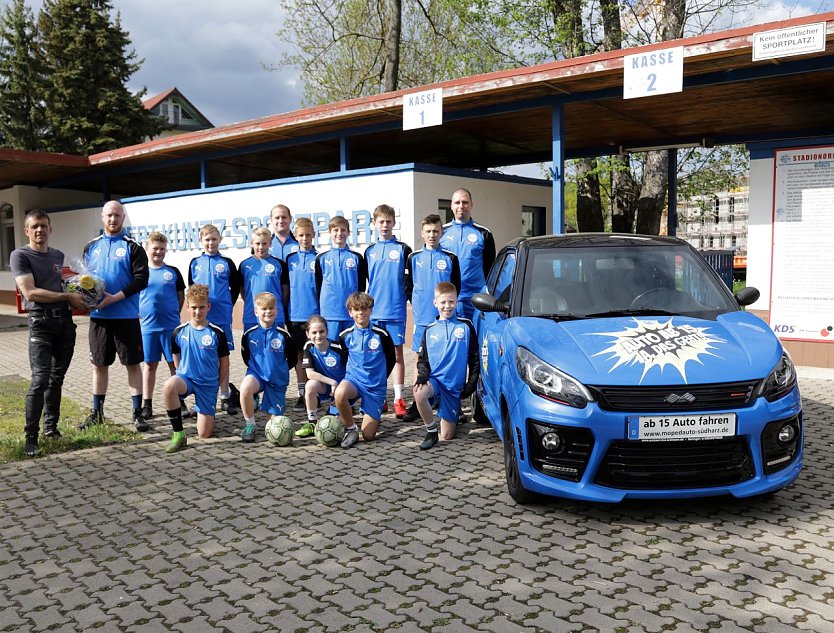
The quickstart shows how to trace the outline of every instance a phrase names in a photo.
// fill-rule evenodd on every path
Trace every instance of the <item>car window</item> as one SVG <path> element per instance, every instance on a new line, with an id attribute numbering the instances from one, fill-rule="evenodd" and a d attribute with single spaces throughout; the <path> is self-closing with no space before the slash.
<path id="1" fill-rule="evenodd" d="M 500 271 L 498 277 L 493 295 L 501 301 L 507 302 L 510 301 L 512 293 L 512 282 L 515 270 L 516 258 L 516 253 L 508 251 Z"/>
<path id="2" fill-rule="evenodd" d="M 498 276 L 506 256 L 506 251 L 502 251 L 497 257 L 490 270 L 486 284 L 488 293 L 494 296 L 496 296 L 495 292 L 494 292 Z"/>

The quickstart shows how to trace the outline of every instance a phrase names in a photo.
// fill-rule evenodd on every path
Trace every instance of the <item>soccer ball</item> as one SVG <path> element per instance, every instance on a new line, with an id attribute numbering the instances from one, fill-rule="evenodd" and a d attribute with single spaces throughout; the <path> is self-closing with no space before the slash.
<path id="1" fill-rule="evenodd" d="M 336 416 L 326 415 L 319 419 L 315 428 L 315 435 L 318 441 L 322 446 L 331 447 L 338 445 L 344 437 L 345 433 L 345 428 Z"/>
<path id="2" fill-rule="evenodd" d="M 291 444 L 294 432 L 294 424 L 290 418 L 286 416 L 277 415 L 273 415 L 265 426 L 265 435 L 267 439 L 271 444 L 279 446 L 287 446 Z"/>

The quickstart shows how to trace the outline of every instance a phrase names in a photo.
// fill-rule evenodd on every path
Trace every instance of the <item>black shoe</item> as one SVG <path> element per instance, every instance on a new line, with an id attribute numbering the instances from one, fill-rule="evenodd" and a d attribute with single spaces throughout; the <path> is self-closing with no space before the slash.
<path id="1" fill-rule="evenodd" d="M 55 440 L 60 439 L 61 435 L 60 431 L 56 428 L 50 428 L 52 429 L 45 430 L 43 434 L 44 437 Z"/>
<path id="2" fill-rule="evenodd" d="M 99 425 L 104 422 L 103 415 L 101 411 L 91 410 L 91 412 L 85 420 L 75 427 L 79 430 L 84 430 L 93 426 Z"/>
<path id="3" fill-rule="evenodd" d="M 293 406 L 293 411 L 306 412 L 306 405 L 305 396 L 299 395 Z"/>
<path id="4" fill-rule="evenodd" d="M 38 453 L 38 449 L 37 438 L 33 438 L 27 437 L 24 448 L 24 455 L 27 457 L 35 457 Z"/>
<path id="5" fill-rule="evenodd" d="M 141 408 L 141 415 L 145 420 L 149 420 L 153 418 L 153 413 L 151 405 L 146 405 Z"/>
<path id="6" fill-rule="evenodd" d="M 422 450 L 426 450 L 432 448 L 438 441 L 439 437 L 439 433 L 436 431 L 432 432 L 427 432 L 425 437 L 423 441 L 418 447 Z"/>
<path id="7" fill-rule="evenodd" d="M 467 423 L 468 419 L 467 415 L 461 410 L 459 413 L 457 425 L 463 425 Z"/>
<path id="8" fill-rule="evenodd" d="M 420 419 L 420 414 L 417 408 L 416 402 L 412 402 L 402 419 L 405 422 L 413 422 Z"/>
<path id="9" fill-rule="evenodd" d="M 238 412 L 238 410 L 231 398 L 221 398 L 221 410 L 225 412 L 229 415 L 236 415 Z"/>
<path id="10" fill-rule="evenodd" d="M 133 412 L 133 422 L 135 426 L 137 432 L 146 432 L 150 430 L 150 426 L 149 425 L 143 416 L 141 409 L 135 409 Z"/>

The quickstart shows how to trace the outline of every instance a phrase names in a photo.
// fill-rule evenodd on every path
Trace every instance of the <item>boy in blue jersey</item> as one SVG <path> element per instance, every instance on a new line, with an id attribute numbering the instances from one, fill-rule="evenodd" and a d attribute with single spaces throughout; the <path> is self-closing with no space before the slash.
<path id="1" fill-rule="evenodd" d="M 278 259 L 286 261 L 290 254 L 299 249 L 299 243 L 291 230 L 292 217 L 289 208 L 285 205 L 279 204 L 271 209 L 270 216 L 270 222 L 273 231 L 270 244 L 269 254 Z"/>
<path id="2" fill-rule="evenodd" d="M 160 361 L 164 356 L 172 376 L 176 373 L 171 348 L 171 336 L 174 330 L 180 323 L 180 315 L 184 300 L 185 283 L 181 274 L 177 268 L 165 264 L 164 259 L 167 252 L 167 237 L 159 232 L 151 232 L 147 238 L 146 245 L 149 261 L 149 279 L 148 286 L 140 292 L 139 307 L 144 357 L 143 380 L 143 392 L 145 397 L 142 404 L 142 415 L 145 420 L 153 418 L 152 396 L 156 381 L 156 373 Z"/>
<path id="3" fill-rule="evenodd" d="M 405 373 L 403 353 L 403 346 L 405 339 L 406 303 L 411 296 L 412 282 L 406 266 L 407 260 L 411 253 L 411 248 L 394 237 L 393 230 L 396 219 L 395 209 L 387 204 L 381 204 L 374 209 L 373 220 L 378 233 L 378 240 L 366 248 L 364 256 L 368 273 L 368 292 L 374 299 L 374 313 L 373 324 L 387 330 L 394 344 L 396 361 L 393 371 L 394 395 L 394 411 L 397 418 L 402 419 L 406 412 L 403 390 Z"/>
<path id="4" fill-rule="evenodd" d="M 386 398 L 387 378 L 393 368 L 395 360 L 394 346 L 388 333 L 384 329 L 371 325 L 371 314 L 375 300 L 365 292 L 353 292 L 345 303 L 354 324 L 340 333 L 340 342 L 348 355 L 345 377 L 335 390 L 335 403 L 347 432 L 341 444 L 342 448 L 350 448 L 358 441 L 359 431 L 352 415 L 351 401 L 361 396 L 363 417 L 361 432 L 363 439 L 369 441 L 375 438 L 381 419 L 382 409 Z"/>
<path id="5" fill-rule="evenodd" d="M 289 382 L 289 370 L 297 363 L 297 351 L 287 330 L 278 325 L 276 315 L 279 310 L 277 298 L 269 292 L 261 292 L 254 298 L 254 310 L 258 323 L 244 332 L 241 342 L 242 358 L 248 369 L 240 387 L 241 408 L 246 423 L 241 436 L 243 442 L 253 442 L 256 434 L 255 405 L 255 395 L 261 394 L 259 409 L 273 415 L 285 415 L 285 399 L 286 389 Z"/>
<path id="6" fill-rule="evenodd" d="M 346 367 L 346 354 L 340 343 L 330 341 L 327 337 L 327 323 L 321 316 L 315 315 L 309 318 L 306 325 L 307 342 L 304 347 L 303 353 L 302 368 L 306 371 L 307 385 L 305 394 L 307 414 L 307 422 L 295 434 L 299 437 L 306 437 L 313 434 L 318 418 L 318 403 L 329 403 L 338 384 L 344 379 Z"/>
<path id="7" fill-rule="evenodd" d="M 209 322 L 207 317 L 210 310 L 209 289 L 206 285 L 196 284 L 190 286 L 185 292 L 186 307 L 190 317 L 189 321 L 177 327 L 172 334 L 172 347 L 177 373 L 166 381 L 163 390 L 166 409 L 173 431 L 171 439 L 166 451 L 172 453 L 185 447 L 187 440 L 183 427 L 180 398 L 194 393 L 196 403 L 198 435 L 202 438 L 211 437 L 214 428 L 217 394 L 221 381 L 228 381 L 229 365 L 229 347 L 223 329 Z"/>
<path id="8" fill-rule="evenodd" d="M 294 410 L 301 411 L 305 410 L 305 385 L 308 376 L 302 365 L 303 348 L 307 342 L 306 323 L 311 316 L 319 314 L 319 300 L 316 288 L 316 270 L 315 263 L 317 252 L 313 246 L 315 234 L 314 224 L 307 218 L 299 218 L 294 224 L 294 233 L 300 247 L 286 257 L 290 285 L 289 324 L 288 328 L 299 354 L 296 372 L 298 395 L 294 405 Z"/>
<path id="9" fill-rule="evenodd" d="M 147 286 L 149 276 L 147 254 L 140 244 L 128 236 L 124 229 L 125 209 L 118 201 L 108 201 L 102 208 L 103 233 L 88 243 L 83 250 L 83 262 L 87 271 L 105 281 L 103 297 L 90 314 L 89 338 L 90 358 L 93 368 L 93 389 L 91 413 L 77 428 L 84 429 L 103 422 L 104 403 L 109 383 L 109 368 L 114 362 L 117 353 L 128 374 L 128 384 L 132 402 L 133 421 L 137 431 L 147 431 L 150 427 L 142 416 L 142 378 L 141 363 L 143 359 L 141 327 L 139 317 L 139 292 Z"/>
<path id="10" fill-rule="evenodd" d="M 462 399 L 473 394 L 479 375 L 479 351 L 476 333 L 470 320 L 456 316 L 457 303 L 457 289 L 450 282 L 442 282 L 436 286 L 434 302 L 439 318 L 425 329 L 418 354 L 418 372 L 413 391 L 415 401 L 427 431 L 425 438 L 419 447 L 423 450 L 431 448 L 440 439 L 449 440 L 454 437 Z M 433 418 L 432 401 L 437 403 L 439 422 Z"/>
<path id="11" fill-rule="evenodd" d="M 489 271 L 495 259 L 495 243 L 491 232 L 484 226 L 477 224 L 472 220 L 471 213 L 473 206 L 472 195 L 467 189 L 461 188 L 452 193 L 451 208 L 455 219 L 444 226 L 444 232 L 440 242 L 443 248 L 456 254 L 459 260 L 461 275 L 461 283 L 459 295 L 458 315 L 471 319 L 474 311 L 471 301 L 472 295 L 483 291 Z"/>
<path id="12" fill-rule="evenodd" d="M 429 214 L 423 218 L 421 225 L 421 236 L 425 244 L 424 248 L 415 251 L 409 256 L 406 266 L 413 285 L 411 298 L 413 327 L 412 350 L 418 353 L 425 328 L 436 320 L 438 314 L 434 302 L 434 295 L 437 284 L 444 281 L 451 282 L 459 293 L 460 287 L 460 270 L 457 256 L 453 253 L 440 248 L 440 240 L 443 233 L 443 222 L 438 214 Z M 403 418 L 407 422 L 412 422 L 421 417 L 413 401 Z"/>
<path id="13" fill-rule="evenodd" d="M 284 327 L 286 322 L 285 315 L 289 300 L 290 289 L 286 263 L 269 254 L 272 235 L 267 227 L 260 227 L 253 230 L 251 236 L 252 255 L 240 263 L 238 270 L 238 282 L 244 302 L 243 309 L 243 327 L 245 331 L 259 324 L 254 299 L 259 293 L 268 292 L 277 298 L 275 321 L 277 325 Z"/>
<path id="14" fill-rule="evenodd" d="M 365 290 L 367 271 L 364 258 L 347 248 L 347 240 L 350 233 L 350 224 L 343 216 L 336 216 L 329 222 L 329 231 L 331 242 L 330 250 L 318 255 L 315 260 L 316 272 L 316 287 L 319 298 L 320 313 L 328 323 L 328 339 L 337 340 L 340 332 L 354 324 L 345 302 L 352 293 Z"/>
<path id="15" fill-rule="evenodd" d="M 202 227 L 199 234 L 201 244 L 206 252 L 191 260 L 189 267 L 188 281 L 189 285 L 196 284 L 206 285 L 209 289 L 210 312 L 207 318 L 211 323 L 223 329 L 230 351 L 235 348 L 231 329 L 233 309 L 240 292 L 239 280 L 235 264 L 230 258 L 220 255 L 219 250 L 222 237 L 216 226 L 208 224 Z M 232 415 L 238 412 L 234 404 L 230 400 L 231 392 L 227 375 L 220 385 L 221 409 Z"/>

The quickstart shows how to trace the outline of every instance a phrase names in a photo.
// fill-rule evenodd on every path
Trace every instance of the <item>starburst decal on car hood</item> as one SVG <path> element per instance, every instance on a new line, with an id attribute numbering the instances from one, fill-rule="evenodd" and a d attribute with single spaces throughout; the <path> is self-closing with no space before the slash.
<path id="1" fill-rule="evenodd" d="M 589 333 L 589 335 L 606 336 L 613 338 L 610 346 L 594 355 L 599 356 L 607 354 L 609 359 L 616 361 L 609 371 L 611 373 L 621 366 L 644 365 L 640 381 L 641 383 L 651 368 L 659 366 L 661 373 L 667 365 L 671 365 L 681 376 L 686 384 L 686 364 L 691 361 L 703 364 L 700 357 L 704 355 L 719 357 L 714 352 L 720 344 L 727 343 L 724 339 L 709 333 L 709 327 L 699 327 L 689 324 L 673 324 L 672 319 L 662 322 L 658 320 L 635 320 L 635 325 L 616 332 Z"/>

